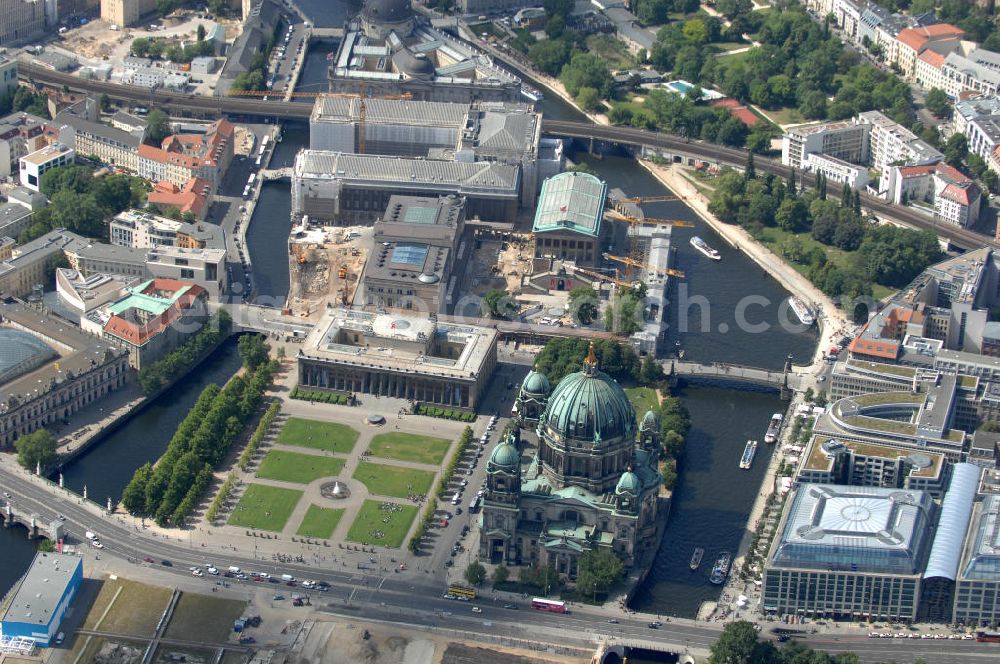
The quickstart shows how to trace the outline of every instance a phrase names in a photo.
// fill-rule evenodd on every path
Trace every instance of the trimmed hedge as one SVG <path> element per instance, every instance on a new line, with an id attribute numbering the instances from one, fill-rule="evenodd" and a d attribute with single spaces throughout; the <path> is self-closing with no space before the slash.
<path id="1" fill-rule="evenodd" d="M 436 407 L 418 404 L 414 412 L 419 415 L 465 422 L 474 422 L 477 416 L 474 412 Z"/>
<path id="2" fill-rule="evenodd" d="M 290 396 L 294 399 L 341 405 L 348 405 L 350 400 L 348 395 L 331 392 L 315 391 L 305 390 L 295 387 Z"/>

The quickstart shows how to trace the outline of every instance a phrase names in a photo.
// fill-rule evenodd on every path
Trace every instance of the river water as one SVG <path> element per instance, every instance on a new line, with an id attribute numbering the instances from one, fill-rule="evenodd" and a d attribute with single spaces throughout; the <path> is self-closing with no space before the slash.
<path id="1" fill-rule="evenodd" d="M 747 438 L 761 440 L 771 414 L 785 408 L 777 395 L 708 387 L 688 387 L 680 394 L 691 413 L 693 426 L 681 464 L 681 473 L 668 526 L 648 581 L 636 597 L 636 608 L 675 616 L 693 616 L 702 601 L 718 597 L 718 588 L 708 583 L 707 576 L 717 554 L 724 549 L 735 552 L 772 449 L 761 444 L 752 470 L 739 470 L 738 462 Z M 642 206 L 647 216 L 688 220 L 697 227 L 674 229 L 675 265 L 687 274 L 672 294 L 668 351 L 682 350 L 686 358 L 779 368 L 789 354 L 802 361 L 811 356 L 817 339 L 815 332 L 791 332 L 778 325 L 778 305 L 788 296 L 781 286 L 741 253 L 729 247 L 686 206 L 676 201 Z M 238 368 L 239 356 L 229 347 L 175 387 L 176 395 L 167 395 L 66 470 L 66 484 L 79 492 L 86 481 L 90 498 L 102 501 L 109 495 L 118 497 L 136 467 L 159 456 L 177 425 L 206 383 L 224 381 Z M 288 291 L 287 236 L 289 227 L 290 188 L 288 181 L 265 184 L 246 237 L 259 298 L 267 304 L 282 303 Z M 583 161 L 613 188 L 620 188 L 631 196 L 660 195 L 671 193 L 634 161 L 613 155 L 600 160 L 571 150 L 573 159 Z M 0 550 L 13 556 L 14 565 L 0 566 L 0 593 L 6 590 L 30 559 L 31 547 L 20 530 L 0 535 Z M 317 26 L 340 26 L 347 14 L 342 1 L 310 0 L 301 3 Z M 308 128 L 288 126 L 271 162 L 273 168 L 291 165 L 298 149 L 308 144 Z M 325 79 L 325 45 L 309 53 L 301 85 L 314 87 Z M 677 330 L 677 302 L 691 301 L 700 295 L 708 302 L 709 324 L 702 329 L 699 307 L 689 306 L 689 318 L 699 324 Z M 546 118 L 579 120 L 578 111 L 551 95 L 541 105 Z M 696 233 L 721 252 L 724 260 L 717 263 L 703 258 L 687 242 Z M 767 332 L 750 331 L 739 324 L 737 306 L 751 296 L 759 303 L 747 307 L 746 321 L 768 325 Z M 692 573 L 687 567 L 693 548 L 699 545 L 707 549 L 700 571 Z"/>

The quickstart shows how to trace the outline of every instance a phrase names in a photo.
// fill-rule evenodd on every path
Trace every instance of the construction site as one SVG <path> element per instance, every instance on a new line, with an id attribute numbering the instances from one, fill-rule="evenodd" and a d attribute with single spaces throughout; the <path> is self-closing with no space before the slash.
<path id="1" fill-rule="evenodd" d="M 314 317 L 326 309 L 327 305 L 337 306 L 353 304 L 371 242 L 371 227 L 325 228 L 309 228 L 301 226 L 294 229 L 289 240 L 289 252 L 290 288 L 286 313 L 306 318 Z"/>

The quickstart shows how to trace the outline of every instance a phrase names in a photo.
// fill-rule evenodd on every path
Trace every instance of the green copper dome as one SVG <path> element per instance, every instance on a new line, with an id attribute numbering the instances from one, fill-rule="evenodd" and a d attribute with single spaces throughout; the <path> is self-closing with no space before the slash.
<path id="1" fill-rule="evenodd" d="M 565 438 L 592 440 L 595 446 L 599 446 L 602 440 L 612 440 L 622 438 L 634 440 L 636 432 L 636 417 L 635 412 L 627 396 L 617 382 L 606 374 L 598 370 L 592 351 L 584 365 L 583 371 L 567 375 L 556 386 L 549 400 L 544 420 L 551 432 Z"/>
<path id="2" fill-rule="evenodd" d="M 517 467 L 520 463 L 520 455 L 516 447 L 508 442 L 504 441 L 495 448 L 490 457 L 490 463 L 495 466 L 506 469 L 512 469 Z"/>
<path id="3" fill-rule="evenodd" d="M 640 431 L 655 431 L 659 428 L 657 414 L 652 410 L 648 410 L 643 417 L 640 426 Z"/>
<path id="4" fill-rule="evenodd" d="M 551 386 L 546 376 L 544 374 L 531 370 L 526 376 L 522 384 L 522 391 L 526 394 L 536 396 L 548 396 L 551 391 Z"/>
<path id="5" fill-rule="evenodd" d="M 640 491 L 640 481 L 637 475 L 630 470 L 623 473 L 616 487 L 616 494 L 627 493 L 634 495 L 638 495 Z"/>

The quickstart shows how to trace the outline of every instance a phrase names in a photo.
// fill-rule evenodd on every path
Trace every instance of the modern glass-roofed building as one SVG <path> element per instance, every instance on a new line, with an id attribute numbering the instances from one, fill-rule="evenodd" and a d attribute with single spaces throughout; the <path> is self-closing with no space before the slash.
<path id="1" fill-rule="evenodd" d="M 568 260 L 580 265 L 595 265 L 599 258 L 602 235 L 602 223 L 607 197 L 607 185 L 595 176 L 580 172 L 565 172 L 544 180 L 539 198 L 532 230 L 535 235 L 535 258 L 550 257 L 561 260 Z"/>
<path id="2" fill-rule="evenodd" d="M 992 626 L 1000 622 L 1000 495 L 987 495 L 976 508 L 956 583 L 953 621 L 959 623 Z"/>
<path id="3" fill-rule="evenodd" d="M 832 485 L 804 485 L 797 489 L 792 498 L 767 561 L 763 585 L 763 610 L 768 613 L 818 615 L 844 618 L 915 619 L 917 611 L 923 567 L 930 549 L 934 503 L 926 492 L 872 487 L 851 487 Z"/>

